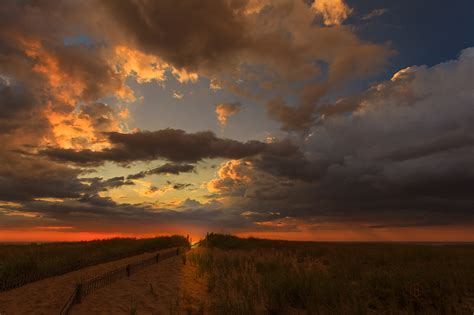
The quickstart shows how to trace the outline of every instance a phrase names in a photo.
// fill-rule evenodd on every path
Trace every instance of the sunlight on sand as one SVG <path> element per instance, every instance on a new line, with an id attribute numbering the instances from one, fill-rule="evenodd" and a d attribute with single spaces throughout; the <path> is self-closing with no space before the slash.
<path id="1" fill-rule="evenodd" d="M 184 264 L 181 256 L 176 256 L 139 271 L 128 278 L 122 279 L 90 294 L 79 304 L 73 306 L 70 314 L 130 314 L 134 308 L 138 314 L 179 314 L 189 309 L 194 313 L 203 305 L 206 294 L 206 284 L 204 278 L 197 278 L 195 268 L 188 263 Z M 72 292 L 76 281 L 80 279 L 88 279 L 121 266 L 147 258 L 156 254 L 147 253 L 103 264 L 93 266 L 59 276 L 31 283 L 19 288 L 0 293 L 0 314 L 5 315 L 28 314 L 51 314 L 58 313 L 67 298 Z"/>

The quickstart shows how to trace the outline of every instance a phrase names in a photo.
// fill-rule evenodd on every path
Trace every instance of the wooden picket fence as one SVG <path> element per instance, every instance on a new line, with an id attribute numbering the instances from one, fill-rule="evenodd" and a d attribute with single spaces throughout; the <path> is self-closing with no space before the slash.
<path id="1" fill-rule="evenodd" d="M 61 315 L 65 315 L 69 313 L 74 304 L 80 303 L 82 299 L 93 292 L 122 278 L 129 277 L 133 274 L 149 266 L 169 258 L 177 256 L 180 254 L 180 248 L 174 248 L 163 253 L 158 253 L 154 256 L 134 263 L 123 266 L 114 270 L 109 271 L 103 274 L 86 281 L 77 283 L 74 290 L 67 300 L 60 312 Z M 181 251 L 186 249 L 182 248 Z"/>
<path id="2" fill-rule="evenodd" d="M 61 275 L 69 272 L 77 270 L 81 268 L 89 266 L 91 264 L 87 264 L 81 265 L 80 263 L 71 265 L 60 269 L 55 269 L 53 273 L 47 274 L 49 273 L 38 273 L 34 272 L 28 273 L 24 273 L 11 279 L 7 278 L 0 281 L 0 292 L 9 290 L 20 287 L 26 284 L 47 278 L 53 276 Z M 95 262 L 96 264 L 104 262 L 110 261 L 110 259 L 105 260 L 100 260 Z"/>
<path id="3" fill-rule="evenodd" d="M 38 272 L 25 273 L 18 275 L 12 278 L 0 279 L 0 292 L 1 292 L 17 288 L 29 283 L 44 279 L 55 276 L 57 276 L 81 269 L 89 266 L 109 262 L 118 259 L 125 258 L 130 256 L 142 254 L 144 252 L 136 250 L 136 252 L 124 254 L 118 254 L 111 257 L 105 257 L 101 259 L 90 261 L 79 261 L 75 264 L 68 265 L 58 269 L 53 270 L 49 272 L 37 273 Z"/>
<path id="4" fill-rule="evenodd" d="M 34 273 L 25 273 L 14 279 L 10 279 L 2 281 L 0 281 L 0 292 L 5 291 L 19 287 L 27 283 L 39 280 L 42 278 L 41 275 Z"/>

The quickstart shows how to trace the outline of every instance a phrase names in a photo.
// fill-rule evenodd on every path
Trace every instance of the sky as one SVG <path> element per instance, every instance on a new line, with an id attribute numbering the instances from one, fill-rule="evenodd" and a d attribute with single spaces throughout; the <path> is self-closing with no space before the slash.
<path id="1" fill-rule="evenodd" d="M 9 1 L 0 2 L 0 241 L 71 241 L 115 237 L 147 237 L 172 234 L 188 234 L 196 240 L 211 232 L 280 239 L 329 241 L 474 241 L 474 3 L 470 0 L 447 1 L 331 0 L 226 0 L 176 1 L 169 0 Z"/>

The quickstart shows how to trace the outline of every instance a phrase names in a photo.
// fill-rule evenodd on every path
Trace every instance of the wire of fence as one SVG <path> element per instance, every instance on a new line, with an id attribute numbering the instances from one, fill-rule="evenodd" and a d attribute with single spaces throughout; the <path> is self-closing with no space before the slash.
<path id="1" fill-rule="evenodd" d="M 152 257 L 130 264 L 126 265 L 93 278 L 86 281 L 77 283 L 74 291 L 67 300 L 60 312 L 60 315 L 67 315 L 74 304 L 80 303 L 83 298 L 98 289 L 108 285 L 122 278 L 131 276 L 132 274 L 149 266 L 169 258 L 180 255 L 180 248 L 174 248 L 165 252 L 159 253 Z"/>

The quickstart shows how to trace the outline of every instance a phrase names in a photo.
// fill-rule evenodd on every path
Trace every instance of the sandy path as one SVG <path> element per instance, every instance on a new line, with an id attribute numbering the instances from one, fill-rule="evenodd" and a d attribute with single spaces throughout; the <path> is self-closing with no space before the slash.
<path id="1" fill-rule="evenodd" d="M 202 314 L 205 302 L 205 279 L 197 278 L 195 268 L 188 263 L 184 265 L 181 257 L 173 257 L 158 264 L 146 268 L 134 274 L 129 278 L 124 278 L 87 296 L 81 304 L 73 306 L 71 315 L 102 314 L 131 314 L 134 307 L 137 314 Z"/>
<path id="2" fill-rule="evenodd" d="M 74 284 L 79 278 L 88 279 L 118 267 L 144 259 L 155 255 L 155 253 L 147 253 L 85 268 L 77 271 L 31 283 L 19 288 L 0 293 L 0 315 L 32 314 L 58 314 L 66 300 L 73 291 Z M 132 283 L 134 289 L 139 289 L 138 283 L 144 283 L 145 279 L 150 278 L 158 281 L 156 287 L 152 284 L 156 291 L 161 293 L 158 283 L 163 284 L 162 275 L 166 275 L 169 279 L 171 288 L 178 287 L 181 280 L 185 280 L 182 275 L 176 275 L 183 272 L 183 265 L 180 257 L 173 257 L 156 265 L 148 267 L 126 279 L 120 280 L 110 286 L 98 290 L 85 298 L 83 304 L 74 306 L 72 314 L 95 314 L 97 308 L 97 314 L 130 314 L 132 290 L 127 291 L 127 286 Z M 114 311 L 106 312 L 108 305 L 117 305 Z M 151 292 L 149 283 L 148 287 L 136 293 Z M 95 301 L 95 305 L 102 305 L 102 308 L 93 307 L 90 301 Z M 105 299 L 99 304 L 98 295 Z M 111 297 L 101 292 L 111 292 Z M 189 270 L 185 273 L 191 275 L 193 271 Z M 115 300 L 121 303 L 110 303 Z M 86 309 L 90 304 L 91 310 Z M 112 291 L 114 287 L 118 292 Z M 137 303 L 138 310 L 141 305 Z M 120 291 L 124 294 L 116 294 Z M 137 297 L 137 302 L 141 301 Z M 131 295 L 122 295 L 127 293 Z"/>

